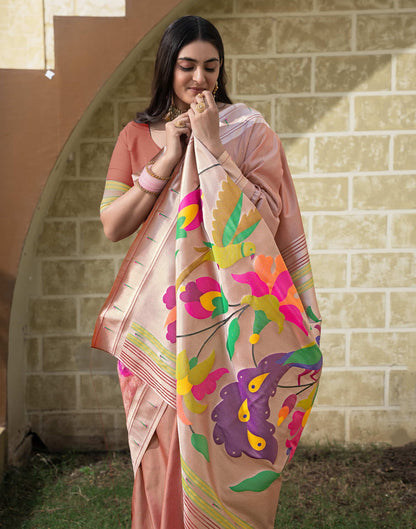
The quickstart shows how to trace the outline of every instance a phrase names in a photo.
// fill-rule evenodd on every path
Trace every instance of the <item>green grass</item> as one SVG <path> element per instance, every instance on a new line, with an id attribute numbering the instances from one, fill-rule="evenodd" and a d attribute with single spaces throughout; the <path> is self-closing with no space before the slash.
<path id="1" fill-rule="evenodd" d="M 293 460 L 285 471 L 276 528 L 281 529 L 416 529 L 416 442 L 405 447 L 397 448 L 372 446 L 364 448 L 331 445 L 299 448 Z M 132 485 L 132 471 L 128 453 L 69 453 L 64 455 L 48 454 L 35 454 L 25 467 L 9 469 L 3 480 L 0 492 L 0 529 L 63 529 L 67 528 L 128 529 L 130 525 L 130 505 Z"/>
<path id="2" fill-rule="evenodd" d="M 120 453 L 110 454 L 82 454 L 71 453 L 62 455 L 36 454 L 27 466 L 10 470 L 3 480 L 1 493 L 0 522 L 1 529 L 61 529 L 68 528 L 103 529 L 128 528 L 130 523 L 130 514 L 132 483 L 131 465 L 127 454 Z"/>

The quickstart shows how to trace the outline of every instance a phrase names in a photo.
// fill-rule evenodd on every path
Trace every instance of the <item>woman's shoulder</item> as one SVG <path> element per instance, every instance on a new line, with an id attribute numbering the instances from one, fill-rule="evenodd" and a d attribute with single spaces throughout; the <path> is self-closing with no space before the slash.
<path id="1" fill-rule="evenodd" d="M 135 121 L 131 121 L 124 125 L 122 131 L 122 132 L 127 135 L 131 134 L 136 135 L 146 135 L 150 136 L 149 124 L 145 123 L 139 123 Z"/>

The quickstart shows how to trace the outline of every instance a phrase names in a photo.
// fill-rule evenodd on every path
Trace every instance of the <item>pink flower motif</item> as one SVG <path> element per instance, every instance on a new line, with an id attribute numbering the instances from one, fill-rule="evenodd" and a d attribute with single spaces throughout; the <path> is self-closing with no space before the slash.
<path id="1" fill-rule="evenodd" d="M 187 232 L 191 231 L 199 227 L 202 221 L 201 189 L 199 188 L 187 194 L 182 200 L 179 205 L 178 212 L 176 236 L 177 239 L 187 237 Z"/>
<path id="2" fill-rule="evenodd" d="M 304 412 L 300 411 L 296 411 L 293 415 L 292 420 L 288 426 L 289 431 L 292 438 L 286 440 L 287 453 L 289 456 L 289 461 L 293 458 L 301 436 L 310 414 L 312 407 Z"/>
<path id="3" fill-rule="evenodd" d="M 132 376 L 133 374 L 119 359 L 118 362 L 118 370 L 121 376 L 126 377 Z"/>
<path id="4" fill-rule="evenodd" d="M 231 274 L 237 282 L 244 283 L 250 286 L 252 295 L 244 297 L 241 301 L 252 306 L 255 311 L 255 319 L 253 327 L 254 343 L 263 328 L 271 321 L 275 321 L 281 330 L 283 320 L 289 321 L 298 326 L 307 336 L 308 332 L 303 322 L 304 309 L 294 284 L 281 255 L 278 255 L 274 260 L 271 256 L 258 255 L 255 260 L 254 267 L 255 271 L 242 274 Z M 275 263 L 274 273 L 271 271 Z"/>
<path id="5" fill-rule="evenodd" d="M 174 285 L 170 285 L 166 291 L 162 299 L 166 306 L 169 311 L 169 313 L 165 322 L 165 326 L 167 329 L 166 339 L 172 343 L 176 343 L 176 290 Z"/>
<path id="6" fill-rule="evenodd" d="M 199 319 L 213 318 L 228 311 L 228 303 L 218 282 L 212 278 L 208 277 L 202 277 L 193 282 L 189 282 L 179 296 L 182 301 L 185 302 L 185 310 L 193 317 Z"/>

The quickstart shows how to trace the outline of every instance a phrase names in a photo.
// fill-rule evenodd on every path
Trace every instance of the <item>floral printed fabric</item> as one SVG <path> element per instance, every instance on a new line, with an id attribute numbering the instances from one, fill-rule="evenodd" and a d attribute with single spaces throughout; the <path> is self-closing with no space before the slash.
<path id="1" fill-rule="evenodd" d="M 161 198 L 161 205 L 171 204 L 171 224 L 159 232 L 153 228 L 161 218 L 153 216 L 133 246 L 104 309 L 106 316 L 97 323 L 95 345 L 110 351 L 177 410 L 183 482 L 185 527 L 254 528 L 272 528 L 278 500 L 278 480 L 287 461 L 292 458 L 316 397 L 322 361 L 319 345 L 320 321 L 302 231 L 296 230 L 291 238 L 302 246 L 302 274 L 292 264 L 290 273 L 268 225 L 238 184 L 240 178 L 228 172 L 196 139 L 188 147 L 180 176 Z M 282 153 L 275 151 L 276 163 L 264 168 L 265 178 L 271 179 Z M 250 142 L 255 135 L 273 134 L 262 121 L 261 126 L 250 131 Z M 149 240 L 159 244 L 157 251 L 149 258 Z M 296 250 L 287 245 L 285 251 L 295 263 Z M 295 208 L 296 220 L 300 219 L 299 211 Z"/>

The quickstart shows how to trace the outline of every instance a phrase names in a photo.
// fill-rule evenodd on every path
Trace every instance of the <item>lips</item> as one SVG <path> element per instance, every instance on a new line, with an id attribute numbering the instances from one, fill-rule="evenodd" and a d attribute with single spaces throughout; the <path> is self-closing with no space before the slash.
<path id="1" fill-rule="evenodd" d="M 204 90 L 204 88 L 191 87 L 187 88 L 194 93 L 196 94 L 198 93 L 202 93 Z"/>

